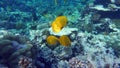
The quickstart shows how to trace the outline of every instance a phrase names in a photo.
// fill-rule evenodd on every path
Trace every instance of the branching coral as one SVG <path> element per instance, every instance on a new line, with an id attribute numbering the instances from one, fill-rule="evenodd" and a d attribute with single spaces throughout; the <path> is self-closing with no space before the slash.
<path id="1" fill-rule="evenodd" d="M 95 68 L 94 65 L 90 64 L 92 63 L 87 60 L 84 60 L 77 57 L 72 57 L 74 58 L 69 59 L 69 62 L 68 60 L 70 67 L 71 68 Z"/>
<path id="2" fill-rule="evenodd" d="M 19 67 L 20 68 L 35 68 L 37 67 L 33 65 L 32 60 L 31 58 L 25 57 L 21 57 L 18 63 Z"/>

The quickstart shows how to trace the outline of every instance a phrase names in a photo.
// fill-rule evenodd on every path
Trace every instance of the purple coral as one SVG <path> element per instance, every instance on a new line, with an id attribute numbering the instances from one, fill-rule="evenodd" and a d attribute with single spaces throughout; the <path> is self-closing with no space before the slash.
<path id="1" fill-rule="evenodd" d="M 33 65 L 32 60 L 31 58 L 25 57 L 21 57 L 18 63 L 19 67 L 20 68 L 35 68 L 37 67 Z"/>
<path id="2" fill-rule="evenodd" d="M 94 68 L 94 67 L 89 61 L 85 60 L 81 60 L 78 58 L 74 57 L 70 59 L 69 62 L 70 68 Z"/>

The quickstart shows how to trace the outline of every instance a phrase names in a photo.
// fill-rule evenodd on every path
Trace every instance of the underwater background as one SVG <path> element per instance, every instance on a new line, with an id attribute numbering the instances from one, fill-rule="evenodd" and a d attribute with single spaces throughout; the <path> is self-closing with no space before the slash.
<path id="1" fill-rule="evenodd" d="M 120 0 L 0 0 L 0 68 L 120 68 Z"/>

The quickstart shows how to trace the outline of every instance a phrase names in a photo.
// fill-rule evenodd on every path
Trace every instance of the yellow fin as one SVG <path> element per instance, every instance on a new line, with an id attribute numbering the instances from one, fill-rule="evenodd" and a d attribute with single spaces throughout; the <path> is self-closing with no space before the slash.
<path id="1" fill-rule="evenodd" d="M 59 41 L 57 37 L 50 35 L 52 36 L 48 36 L 46 40 L 49 45 L 56 45 Z"/>
<path id="2" fill-rule="evenodd" d="M 71 42 L 68 36 L 64 35 L 60 37 L 59 40 L 60 44 L 64 46 L 70 46 L 71 44 Z"/>
<path id="3" fill-rule="evenodd" d="M 60 32 L 62 28 L 66 26 L 67 22 L 68 21 L 66 16 L 60 16 L 58 17 L 53 21 L 52 26 L 52 30 L 55 32 Z"/>

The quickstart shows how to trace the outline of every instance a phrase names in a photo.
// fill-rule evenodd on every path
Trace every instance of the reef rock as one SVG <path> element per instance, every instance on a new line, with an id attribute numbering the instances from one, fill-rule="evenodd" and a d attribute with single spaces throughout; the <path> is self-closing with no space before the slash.
<path id="1" fill-rule="evenodd" d="M 53 28 L 49 28 L 50 34 L 53 35 L 60 36 L 65 35 L 69 35 L 74 31 L 78 31 L 78 29 L 76 28 L 72 28 L 66 27 L 62 29 L 59 33 L 55 33 L 52 29 Z"/>

